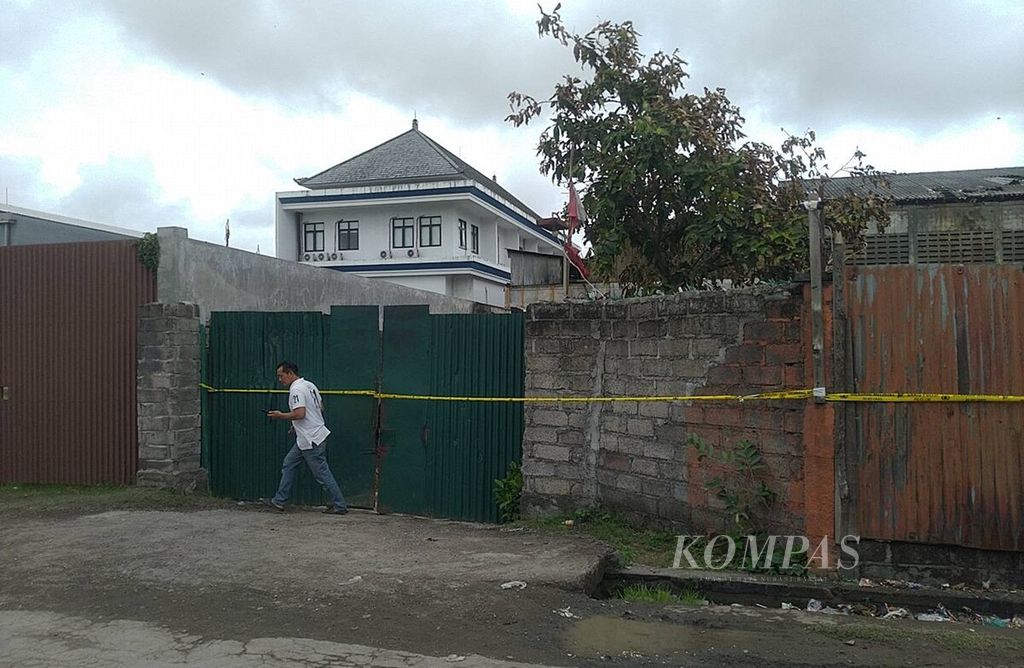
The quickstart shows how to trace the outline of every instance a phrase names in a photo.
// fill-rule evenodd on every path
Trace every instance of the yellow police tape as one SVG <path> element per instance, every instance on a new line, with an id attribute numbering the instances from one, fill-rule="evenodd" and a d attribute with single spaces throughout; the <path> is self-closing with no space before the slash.
<path id="1" fill-rule="evenodd" d="M 736 394 L 657 396 L 621 396 L 601 397 L 579 396 L 545 397 L 468 397 L 389 393 L 372 390 L 328 390 L 320 390 L 321 395 L 350 396 L 365 396 L 377 399 L 398 400 L 478 402 L 503 403 L 597 403 L 620 402 L 754 401 L 803 400 L 816 397 L 813 389 L 789 390 L 742 395 Z M 1014 395 L 921 393 L 844 393 L 822 394 L 819 388 L 818 396 L 830 402 L 895 403 L 1024 403 L 1024 396 Z M 250 394 L 287 393 L 285 389 L 254 389 L 216 388 L 201 382 L 200 387 L 210 393 L 246 393 Z"/>
<path id="2" fill-rule="evenodd" d="M 898 403 L 1024 403 L 1024 396 L 1018 395 L 964 394 L 935 393 L 832 393 L 825 396 L 826 401 L 841 402 Z"/>

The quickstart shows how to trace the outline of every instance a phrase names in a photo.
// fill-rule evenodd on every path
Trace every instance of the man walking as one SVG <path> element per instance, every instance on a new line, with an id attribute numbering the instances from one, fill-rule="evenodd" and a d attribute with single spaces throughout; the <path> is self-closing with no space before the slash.
<path id="1" fill-rule="evenodd" d="M 268 418 L 291 421 L 296 441 L 283 460 L 280 485 L 274 497 L 263 502 L 282 512 L 296 480 L 299 467 L 304 460 L 315 478 L 329 496 L 330 504 L 324 513 L 341 515 L 348 512 L 347 505 L 338 484 L 331 471 L 326 460 L 326 440 L 330 433 L 324 423 L 321 396 L 317 387 L 312 383 L 300 377 L 298 367 L 293 363 L 285 361 L 278 365 L 276 372 L 278 382 L 289 389 L 289 412 L 274 410 L 267 412 Z"/>

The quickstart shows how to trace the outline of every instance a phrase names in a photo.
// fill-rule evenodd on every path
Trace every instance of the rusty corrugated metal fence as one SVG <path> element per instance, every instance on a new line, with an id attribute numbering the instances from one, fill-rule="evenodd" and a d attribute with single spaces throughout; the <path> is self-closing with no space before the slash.
<path id="1" fill-rule="evenodd" d="M 1024 406 L 1017 404 L 967 404 L 862 404 L 850 407 L 848 476 L 853 494 L 852 530 L 867 538 L 1024 551 Z M 859 267 L 848 270 L 849 370 L 855 392 L 941 392 L 1024 395 L 1024 271 L 1013 265 Z"/>
<path id="2" fill-rule="evenodd" d="M 156 282 L 154 274 L 139 264 L 134 241 L 0 247 L 0 382 L 5 394 L 0 400 L 0 483 L 125 484 L 134 481 L 138 458 L 136 412 L 136 350 L 137 306 L 155 300 Z"/>

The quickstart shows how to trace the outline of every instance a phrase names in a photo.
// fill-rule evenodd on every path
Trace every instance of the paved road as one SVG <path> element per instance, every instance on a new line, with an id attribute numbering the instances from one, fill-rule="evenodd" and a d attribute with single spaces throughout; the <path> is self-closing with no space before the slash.
<path id="1" fill-rule="evenodd" d="M 15 668 L 79 668 L 87 666 L 138 668 L 180 668 L 184 665 L 195 668 L 283 668 L 287 667 L 390 668 L 451 668 L 455 666 L 473 666 L 483 668 L 528 668 L 536 665 L 490 659 L 476 655 L 453 655 L 438 657 L 351 644 L 295 638 L 255 638 L 245 641 L 211 639 L 179 632 L 146 622 L 124 620 L 96 621 L 49 612 L 35 611 L 0 611 L 0 666 Z"/>
<path id="2" fill-rule="evenodd" d="M 360 513 L 332 518 L 310 510 L 280 514 L 234 506 L 191 511 L 105 510 L 32 506 L 0 503 L 0 666 L 285 666 L 511 666 L 902 665 L 925 666 L 1022 665 L 1024 631 L 917 622 L 840 617 L 777 609 L 669 606 L 590 598 L 587 587 L 607 556 L 607 548 L 573 532 L 504 531 L 497 527 Z M 521 591 L 499 588 L 507 580 L 523 580 L 529 585 Z"/>

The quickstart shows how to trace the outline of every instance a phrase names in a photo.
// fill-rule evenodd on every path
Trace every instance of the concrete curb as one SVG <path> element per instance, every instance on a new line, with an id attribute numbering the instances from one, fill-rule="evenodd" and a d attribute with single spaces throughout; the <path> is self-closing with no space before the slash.
<path id="1" fill-rule="evenodd" d="M 570 588 L 581 590 L 587 595 L 592 597 L 597 595 L 610 573 L 615 572 L 619 560 L 614 550 L 609 549 L 589 569 L 573 582 Z"/>
<path id="2" fill-rule="evenodd" d="M 697 589 L 716 603 L 760 604 L 778 608 L 783 601 L 804 608 L 810 598 L 814 598 L 826 605 L 851 604 L 887 605 L 906 608 L 913 612 L 933 610 L 941 604 L 955 613 L 965 606 L 983 615 L 995 615 L 1005 618 L 1024 613 L 1024 592 L 983 592 L 928 588 L 912 590 L 881 586 L 861 587 L 852 583 L 762 575 L 736 572 L 677 569 L 662 569 L 638 566 L 609 571 L 595 595 L 606 596 L 623 584 L 640 583 L 664 585 L 672 589 Z"/>

